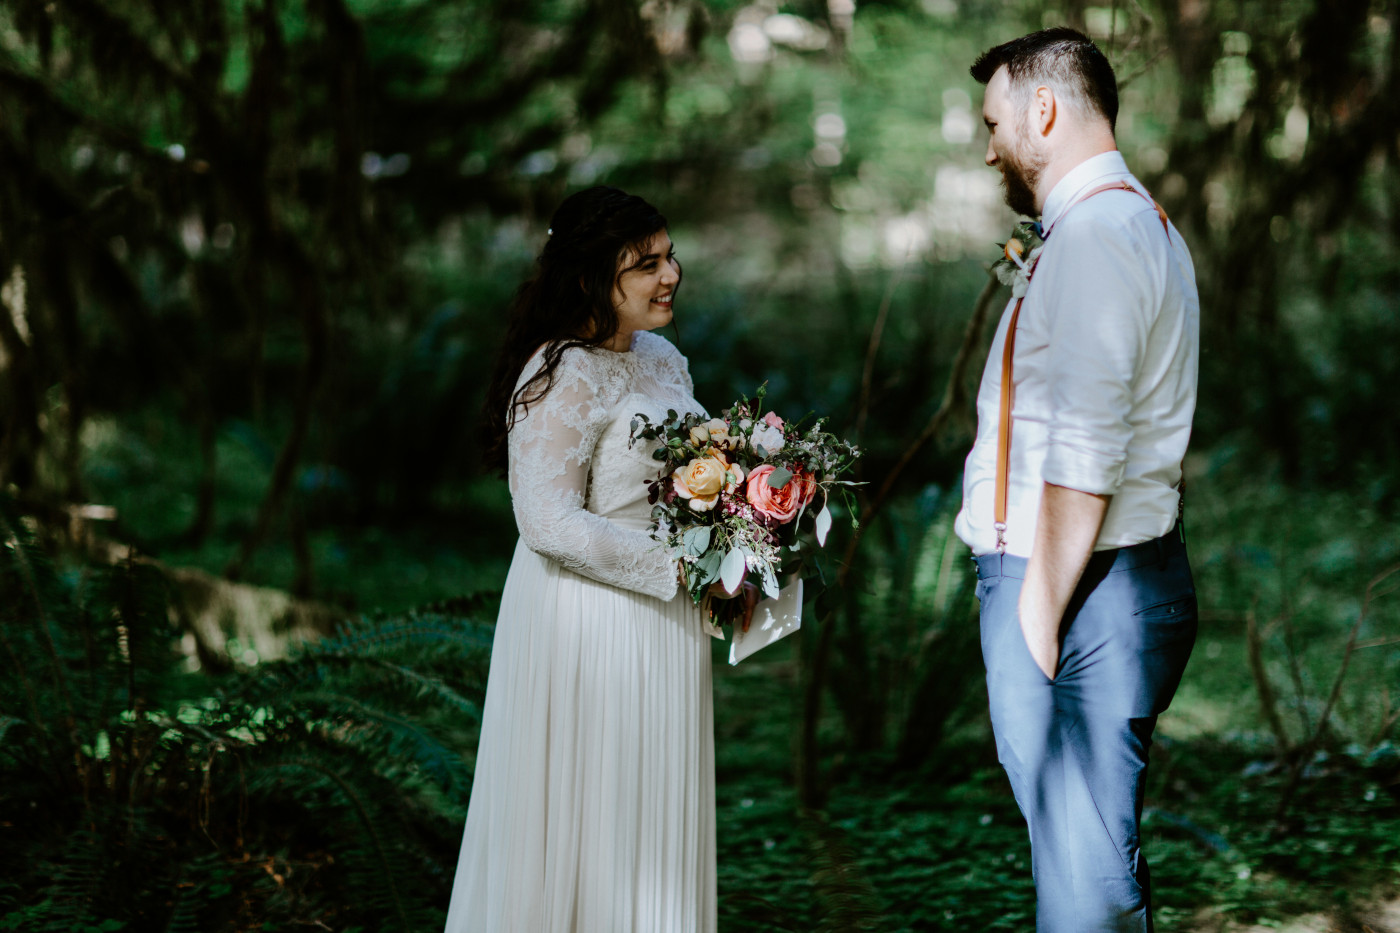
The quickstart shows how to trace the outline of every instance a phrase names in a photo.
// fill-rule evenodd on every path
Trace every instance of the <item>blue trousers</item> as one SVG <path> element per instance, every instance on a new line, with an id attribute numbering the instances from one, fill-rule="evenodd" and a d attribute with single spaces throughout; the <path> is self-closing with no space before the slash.
<path id="1" fill-rule="evenodd" d="M 1158 715 L 1166 709 L 1178 685 L 1196 637 L 1197 605 L 1187 554 L 1178 531 L 1132 547 L 1094 553 L 1061 624 L 1062 651 L 1055 679 L 1047 678 L 1033 660 L 1020 628 L 1017 607 L 1027 560 L 997 553 L 974 558 L 978 569 L 982 648 L 996 748 L 1030 832 L 1039 933 L 1151 933 L 1150 875 L 1140 847 L 1139 827 L 1150 744 Z"/>

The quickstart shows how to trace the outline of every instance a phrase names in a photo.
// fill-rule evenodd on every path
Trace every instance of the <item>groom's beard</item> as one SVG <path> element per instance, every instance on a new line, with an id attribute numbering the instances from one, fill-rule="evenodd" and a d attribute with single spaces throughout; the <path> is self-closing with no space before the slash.
<path id="1" fill-rule="evenodd" d="M 1015 152 L 1008 152 L 1001 160 L 1002 183 L 1006 203 L 1017 214 L 1030 217 L 1038 216 L 1035 190 L 1048 160 L 1027 145 L 1018 145 Z"/>

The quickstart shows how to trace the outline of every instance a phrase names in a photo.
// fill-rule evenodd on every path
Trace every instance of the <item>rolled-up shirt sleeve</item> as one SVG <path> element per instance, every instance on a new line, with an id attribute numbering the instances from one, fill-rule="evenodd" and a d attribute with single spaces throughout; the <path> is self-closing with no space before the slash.
<path id="1" fill-rule="evenodd" d="M 1145 354 L 1152 310 L 1160 305 L 1147 259 L 1138 253 L 1136 231 L 1093 223 L 1076 223 L 1073 216 L 1054 230 L 1055 251 L 1075 256 L 1075 263 L 1046 262 L 1046 294 L 1056 296 L 1046 311 L 1050 337 L 1045 376 L 1049 394 L 1048 446 L 1041 476 L 1045 482 L 1093 494 L 1113 494 L 1123 482 L 1133 430 L 1129 417 L 1133 406 L 1133 384 Z"/>

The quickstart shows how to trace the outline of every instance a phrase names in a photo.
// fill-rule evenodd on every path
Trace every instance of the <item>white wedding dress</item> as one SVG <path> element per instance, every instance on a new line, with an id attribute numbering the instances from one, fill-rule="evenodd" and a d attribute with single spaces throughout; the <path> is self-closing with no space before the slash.
<path id="1" fill-rule="evenodd" d="M 639 331 L 630 353 L 576 348 L 565 352 L 548 395 L 516 423 L 509 436 L 509 481 L 520 536 L 503 594 L 494 640 L 474 782 L 446 926 L 447 933 L 713 933 L 716 928 L 716 851 L 710 642 L 699 612 L 676 583 L 676 564 L 647 533 L 650 517 L 646 481 L 658 475 L 650 441 L 629 449 L 630 420 L 639 411 L 660 422 L 668 409 L 699 412 L 684 357 L 664 338 Z M 539 353 L 521 376 L 521 384 L 539 367 Z"/>

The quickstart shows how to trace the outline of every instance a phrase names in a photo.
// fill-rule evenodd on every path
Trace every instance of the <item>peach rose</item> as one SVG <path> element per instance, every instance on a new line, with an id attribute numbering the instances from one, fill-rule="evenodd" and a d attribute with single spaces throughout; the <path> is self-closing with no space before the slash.
<path id="1" fill-rule="evenodd" d="M 715 418 L 697 427 L 706 429 L 709 433 L 709 439 L 716 447 L 731 448 L 737 446 L 740 438 L 729 433 L 729 423 L 720 418 Z"/>
<path id="2" fill-rule="evenodd" d="M 733 491 L 743 479 L 743 469 L 736 464 L 731 465 L 721 451 L 713 450 L 707 456 L 696 458 L 673 474 L 672 483 L 677 495 L 688 500 L 691 508 L 696 511 L 705 511 L 715 507 L 722 489 Z"/>
<path id="3" fill-rule="evenodd" d="M 780 489 L 769 485 L 768 479 L 774 470 L 773 465 L 765 464 L 753 469 L 749 475 L 746 491 L 746 497 L 756 510 L 781 523 L 791 522 L 812 498 L 816 487 L 815 476 L 804 470 L 797 470 L 790 481 Z"/>
<path id="4" fill-rule="evenodd" d="M 707 455 L 717 460 L 726 467 L 726 473 L 724 487 L 725 492 L 732 493 L 744 481 L 744 470 L 738 463 L 731 463 L 725 453 L 721 450 L 712 448 Z"/>

